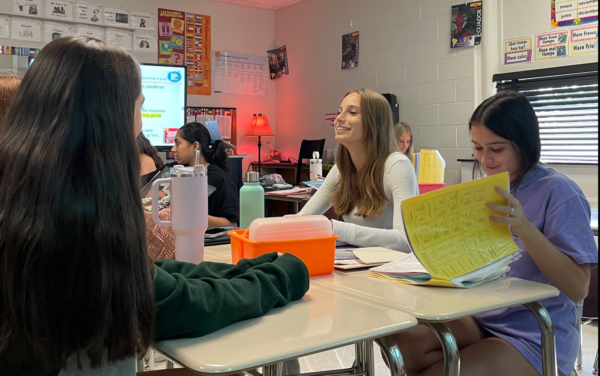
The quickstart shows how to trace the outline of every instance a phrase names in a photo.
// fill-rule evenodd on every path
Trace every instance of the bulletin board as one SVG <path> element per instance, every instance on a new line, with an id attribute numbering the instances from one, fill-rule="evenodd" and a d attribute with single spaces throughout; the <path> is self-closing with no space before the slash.
<path id="1" fill-rule="evenodd" d="M 236 146 L 237 146 L 237 109 L 232 107 L 187 107 L 187 122 L 196 122 L 203 123 L 208 120 L 214 120 L 218 122 L 222 137 L 226 141 Z"/>

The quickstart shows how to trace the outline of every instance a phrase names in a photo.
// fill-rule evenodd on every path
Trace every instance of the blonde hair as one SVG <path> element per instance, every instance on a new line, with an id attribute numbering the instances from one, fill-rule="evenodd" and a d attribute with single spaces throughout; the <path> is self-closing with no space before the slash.
<path id="1" fill-rule="evenodd" d="M 394 125 L 395 138 L 398 143 L 401 137 L 404 133 L 408 133 L 410 136 L 410 143 L 409 147 L 404 154 L 412 161 L 413 160 L 414 146 L 414 140 L 412 132 L 410 126 L 403 122 L 401 122 Z"/>
<path id="2" fill-rule="evenodd" d="M 390 154 L 399 151 L 397 143 L 394 137 L 392 112 L 389 103 L 381 94 L 369 89 L 359 89 L 346 94 L 344 98 L 353 93 L 359 94 L 361 102 L 362 123 L 365 130 L 364 135 L 364 151 L 367 155 L 368 162 L 364 170 L 359 173 L 352 162 L 350 154 L 347 148 L 340 143 L 337 154 L 337 164 L 341 177 L 331 198 L 331 204 L 338 215 L 350 214 L 355 207 L 357 208 L 356 216 L 365 217 L 378 217 L 387 203 L 383 181 L 385 164 Z"/>
<path id="3" fill-rule="evenodd" d="M 11 70 L 0 70 L 0 124 L 2 123 L 2 119 L 6 114 L 11 103 L 14 95 L 21 81 L 20 76 L 15 72 Z"/>

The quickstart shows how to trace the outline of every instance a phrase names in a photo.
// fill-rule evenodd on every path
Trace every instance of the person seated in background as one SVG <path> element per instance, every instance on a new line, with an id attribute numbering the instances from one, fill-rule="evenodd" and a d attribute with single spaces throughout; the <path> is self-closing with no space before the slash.
<path id="1" fill-rule="evenodd" d="M 367 247 L 382 247 L 404 252 L 410 252 L 401 212 L 401 201 L 418 195 L 418 187 L 414 169 L 409 159 L 399 151 L 394 132 L 391 108 L 387 100 L 381 94 L 369 89 L 360 89 L 349 93 L 344 97 L 335 120 L 335 139 L 339 144 L 336 164 L 327 176 L 321 187 L 298 214 L 324 214 L 332 205 L 338 215 L 343 215 L 344 222 L 332 220 L 333 233 L 339 236 L 339 240 L 356 246 Z"/>
<path id="2" fill-rule="evenodd" d="M 8 111 L 10 105 L 14 95 L 22 79 L 16 75 L 13 71 L 5 70 L 0 70 L 0 126 L 2 123 L 2 121 Z"/>
<path id="3" fill-rule="evenodd" d="M 472 115 L 469 126 L 476 159 L 474 172 L 485 173 L 489 176 L 505 172 L 509 173 L 510 193 L 498 188 L 498 192 L 507 200 L 508 206 L 488 205 L 491 214 L 490 221 L 509 226 L 522 257 L 512 263 L 508 276 L 551 285 L 560 291 L 559 296 L 541 301 L 551 317 L 555 329 L 558 376 L 567 376 L 573 369 L 580 343 L 576 302 L 582 301 L 588 293 L 590 269 L 598 264 L 598 251 L 590 225 L 590 205 L 578 185 L 566 176 L 540 163 L 541 145 L 538 119 L 534 110 L 525 96 L 516 92 L 502 92 L 482 102 Z M 525 306 L 520 305 L 453 321 L 447 323 L 459 346 L 461 375 L 512 376 L 538 376 L 542 374 L 542 356 L 540 328 L 534 315 Z M 394 336 L 402 354 L 409 375 L 444 375 L 444 359 L 440 342 L 432 331 L 423 326 L 417 326 Z"/>
<path id="4" fill-rule="evenodd" d="M 409 125 L 403 122 L 401 122 L 394 125 L 394 131 L 399 148 L 402 153 L 407 156 L 410 161 L 413 161 L 414 145 L 412 131 Z"/>
<path id="5" fill-rule="evenodd" d="M 152 340 L 203 336 L 238 321 L 260 316 L 274 308 L 301 298 L 309 288 L 308 270 L 302 261 L 289 254 L 270 253 L 251 260 L 243 259 L 236 265 L 210 263 L 192 264 L 170 260 L 152 263 L 147 253 L 139 183 L 140 161 L 135 139 L 142 129 L 141 108 L 144 100 L 139 67 L 128 52 L 107 42 L 83 36 L 69 36 L 52 41 L 41 50 L 18 88 L 0 132 L 0 375 L 40 376 L 104 374 L 135 375 L 135 354 L 145 354 Z M 162 375 L 190 375 L 186 369 L 159 371 Z"/>
<path id="6" fill-rule="evenodd" d="M 140 154 L 140 159 L 141 169 L 140 174 L 143 176 L 154 172 L 162 168 L 165 164 L 158 154 L 157 150 L 151 145 L 149 140 L 140 132 L 136 139 L 137 146 Z"/>

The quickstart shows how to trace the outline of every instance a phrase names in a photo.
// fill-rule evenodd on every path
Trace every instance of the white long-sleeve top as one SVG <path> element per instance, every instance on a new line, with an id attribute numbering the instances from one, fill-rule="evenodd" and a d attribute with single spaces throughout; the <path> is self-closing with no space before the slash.
<path id="1" fill-rule="evenodd" d="M 360 247 L 382 247 L 407 253 L 411 252 L 405 231 L 401 210 L 401 202 L 405 199 L 413 197 L 418 194 L 417 180 L 412 163 L 406 156 L 398 152 L 394 152 L 386 159 L 383 182 L 385 195 L 387 199 L 387 203 L 379 216 L 371 218 L 356 216 L 357 208 L 353 209 L 349 215 L 343 215 L 344 222 L 333 220 L 333 233 L 339 236 L 339 240 Z M 334 166 L 317 192 L 302 209 L 300 214 L 322 215 L 331 207 L 330 198 L 341 177 L 338 167 Z"/>

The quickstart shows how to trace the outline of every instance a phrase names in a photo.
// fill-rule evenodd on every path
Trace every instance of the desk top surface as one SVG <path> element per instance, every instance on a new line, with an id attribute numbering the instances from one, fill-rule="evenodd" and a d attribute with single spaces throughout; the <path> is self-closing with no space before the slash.
<path id="1" fill-rule="evenodd" d="M 224 374 L 242 371 L 330 349 L 392 334 L 417 325 L 417 321 L 413 316 L 391 308 L 357 299 L 311 283 L 311 287 L 303 299 L 273 310 L 265 316 L 236 323 L 211 334 L 198 338 L 161 341 L 152 346 L 168 357 L 194 371 L 206 374 Z M 232 260 L 229 246 L 205 247 L 205 257 L 207 261 L 225 262 Z"/>

